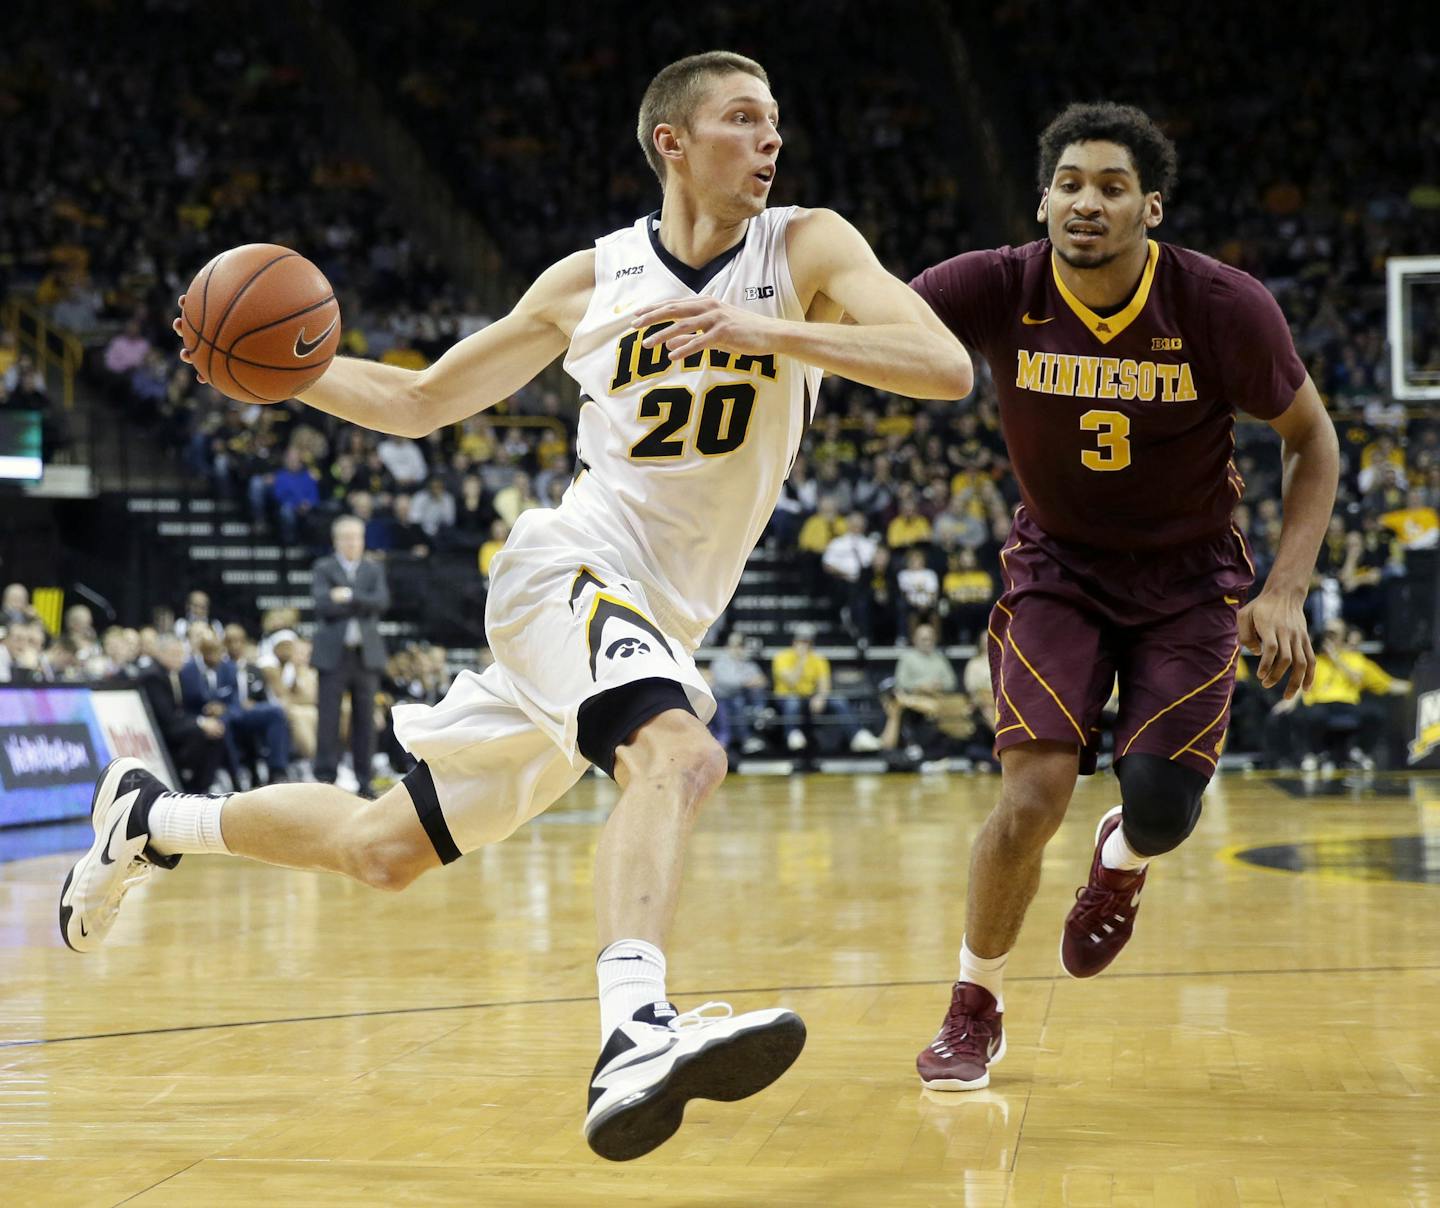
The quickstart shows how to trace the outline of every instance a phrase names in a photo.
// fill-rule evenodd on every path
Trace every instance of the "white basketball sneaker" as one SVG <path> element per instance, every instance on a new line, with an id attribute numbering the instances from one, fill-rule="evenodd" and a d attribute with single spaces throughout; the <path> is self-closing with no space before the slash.
<path id="1" fill-rule="evenodd" d="M 99 946 L 111 928 L 125 893 L 148 878 L 154 866 L 169 869 L 179 863 L 180 855 L 163 856 L 149 848 L 148 815 L 155 798 L 170 790 L 135 758 L 122 758 L 111 761 L 101 774 L 92 799 L 92 824 L 95 836 L 92 846 L 68 872 L 60 894 L 59 922 L 62 939 L 73 951 L 88 952 Z"/>
<path id="2" fill-rule="evenodd" d="M 667 1001 L 641 1007 L 632 1020 L 615 1029 L 602 1052 L 592 1075 L 584 1133 L 592 1150 L 611 1161 L 626 1161 L 646 1154 L 670 1138 L 680 1127 L 686 1102 L 696 1097 L 727 1102 L 742 1099 L 765 1089 L 791 1066 L 805 1045 L 806 1031 L 803 1021 L 789 1010 L 775 1008 L 734 1015 L 730 1004 L 713 1002 L 680 1015 Z"/>

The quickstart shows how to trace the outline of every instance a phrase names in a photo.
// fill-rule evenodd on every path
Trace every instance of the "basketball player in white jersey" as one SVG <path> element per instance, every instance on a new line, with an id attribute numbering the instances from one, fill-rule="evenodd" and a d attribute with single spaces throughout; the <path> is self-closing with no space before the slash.
<path id="1" fill-rule="evenodd" d="M 220 798 L 172 794 L 131 759 L 112 763 L 95 789 L 95 844 L 66 877 L 59 914 L 66 943 L 83 952 L 103 941 L 129 884 L 191 852 L 225 853 L 286 866 L 338 872 L 379 888 L 400 890 L 425 871 L 506 836 L 557 801 L 595 763 L 623 790 L 600 838 L 595 876 L 602 1049 L 592 1080 L 585 1132 L 594 1151 L 617 1161 L 644 1154 L 674 1134 L 689 1098 L 738 1099 L 763 1089 L 789 1066 L 804 1044 L 803 1022 L 783 1008 L 733 1015 L 724 1003 L 681 1014 L 667 1001 L 663 944 L 674 913 L 686 840 L 699 810 L 725 778 L 726 756 L 704 726 L 716 706 L 691 654 L 730 599 L 748 555 L 764 529 L 813 410 L 823 371 L 911 397 L 957 399 L 971 389 L 969 356 L 911 289 L 885 272 L 857 230 L 830 210 L 765 209 L 782 141 L 766 73 L 757 63 L 724 51 L 674 62 L 655 77 L 642 100 L 638 137 L 665 190 L 662 209 L 544 271 L 508 316 L 460 342 L 424 372 L 340 358 L 301 401 L 369 429 L 417 437 L 459 421 L 513 394 L 559 356 L 580 387 L 579 474 L 557 509 L 525 512 L 493 564 L 485 628 L 496 663 L 483 674 L 463 673 L 438 706 L 398 706 L 395 729 L 420 766 L 375 802 L 362 802 L 328 784 L 286 784 Z"/>

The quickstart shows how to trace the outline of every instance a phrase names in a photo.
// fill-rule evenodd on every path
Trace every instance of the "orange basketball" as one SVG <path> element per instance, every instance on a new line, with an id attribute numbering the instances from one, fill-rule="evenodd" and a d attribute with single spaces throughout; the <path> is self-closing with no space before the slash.
<path id="1" fill-rule="evenodd" d="M 324 274 L 313 263 L 288 248 L 271 244 L 250 244 L 224 251 L 200 270 L 187 291 L 182 316 L 183 341 L 197 371 L 224 395 L 247 403 L 272 403 L 292 398 L 314 384 L 329 366 L 337 351 L 341 334 L 339 306 Z"/>

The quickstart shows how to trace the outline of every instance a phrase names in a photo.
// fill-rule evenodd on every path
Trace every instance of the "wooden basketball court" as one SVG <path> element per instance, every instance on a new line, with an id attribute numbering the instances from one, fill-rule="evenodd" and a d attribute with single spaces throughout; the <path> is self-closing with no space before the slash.
<path id="1" fill-rule="evenodd" d="M 1109 974 L 1083 984 L 1058 974 L 1058 928 L 1085 870 L 1095 819 L 1115 799 L 1113 778 L 1085 782 L 1046 863 L 1046 881 L 1006 977 L 1009 1053 L 987 1091 L 955 1096 L 921 1091 L 912 1063 L 942 1018 L 959 943 L 968 845 L 999 787 L 993 776 L 731 779 L 695 835 L 680 925 L 669 947 L 672 992 L 684 1010 L 716 997 L 742 1009 L 784 1003 L 805 1017 L 811 1039 L 796 1068 L 764 1094 L 738 1104 L 694 1103 L 677 1138 L 645 1159 L 619 1167 L 593 1157 L 580 1135 L 587 1077 L 598 1049 L 590 894 L 592 852 L 612 789 L 591 779 L 536 825 L 392 897 L 323 877 L 194 856 L 130 898 L 107 948 L 86 958 L 64 950 L 56 932 L 56 895 L 69 855 L 0 864 L 4 975 L 0 988 L 0 1203 L 43 1206 L 544 1204 L 779 1205 L 1415 1206 L 1440 1204 L 1440 779 L 1376 779 L 1366 786 L 1227 775 L 1212 790 L 1200 831 L 1154 869 L 1134 942 Z M 1260 846 L 1265 868 L 1236 854 Z"/>

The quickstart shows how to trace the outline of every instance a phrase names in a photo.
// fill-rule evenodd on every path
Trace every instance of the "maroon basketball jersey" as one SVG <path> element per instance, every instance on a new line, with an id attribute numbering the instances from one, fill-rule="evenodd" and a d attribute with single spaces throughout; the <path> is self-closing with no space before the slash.
<path id="1" fill-rule="evenodd" d="M 1199 540 L 1225 530 L 1244 486 L 1232 462 L 1235 409 L 1272 420 L 1287 408 L 1306 377 L 1284 318 L 1269 291 L 1249 275 L 1194 252 L 1150 241 L 1148 261 L 1136 292 L 1123 310 L 1105 317 L 1092 312 L 1064 286 L 1052 262 L 1051 243 L 1045 239 L 1021 247 L 966 253 L 928 269 L 911 283 L 962 342 L 986 356 L 998 389 L 1002 427 L 1024 502 L 1039 526 L 1054 538 L 1104 549 L 1142 551 Z"/>

